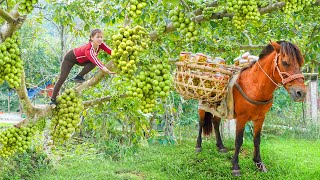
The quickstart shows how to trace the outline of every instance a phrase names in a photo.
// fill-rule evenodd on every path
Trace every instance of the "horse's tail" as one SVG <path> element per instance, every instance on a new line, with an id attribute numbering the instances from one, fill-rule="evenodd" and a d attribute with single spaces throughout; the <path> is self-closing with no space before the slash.
<path id="1" fill-rule="evenodd" d="M 211 113 L 207 112 L 205 112 L 203 126 L 203 134 L 207 136 L 211 134 L 213 129 L 213 124 L 212 120 L 213 116 Z"/>

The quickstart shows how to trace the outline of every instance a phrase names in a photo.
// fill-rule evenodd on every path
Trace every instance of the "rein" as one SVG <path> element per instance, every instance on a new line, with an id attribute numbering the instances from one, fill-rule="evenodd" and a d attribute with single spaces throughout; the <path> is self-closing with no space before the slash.
<path id="1" fill-rule="evenodd" d="M 292 75 L 286 72 L 281 72 L 278 66 L 278 61 L 279 53 L 277 53 L 274 59 L 274 66 L 273 75 L 276 68 L 278 72 L 280 77 L 281 77 L 281 84 L 276 83 L 265 71 L 261 66 L 259 62 L 259 59 L 257 62 L 259 67 L 263 72 L 271 81 L 272 83 L 278 87 L 280 87 L 287 83 L 299 78 L 304 78 L 303 74 L 296 74 Z M 242 96 L 249 102 L 256 105 L 264 105 L 269 103 L 273 101 L 273 98 L 267 101 L 256 101 L 249 98 L 245 93 L 238 83 L 235 83 L 236 88 L 237 88 Z M 283 74 L 289 77 L 285 78 L 284 79 L 283 75 Z"/>
<path id="2" fill-rule="evenodd" d="M 258 60 L 257 62 L 258 64 L 260 69 L 261 69 L 266 76 L 270 79 L 272 83 L 278 87 L 279 87 L 283 86 L 280 84 L 280 85 L 275 82 L 274 81 L 264 70 L 261 66 Z M 276 60 L 278 55 L 278 53 L 275 58 Z M 280 70 L 278 68 L 276 69 Z M 282 77 L 280 74 L 281 78 L 282 78 Z M 275 66 L 278 67 L 277 65 Z"/>
<path id="3" fill-rule="evenodd" d="M 249 102 L 256 105 L 263 105 L 268 104 L 273 101 L 273 98 L 267 101 L 256 101 L 249 98 L 245 93 L 238 83 L 235 83 L 236 88 L 237 88 L 242 96 Z"/>
<path id="4" fill-rule="evenodd" d="M 286 72 L 282 72 L 279 70 L 278 63 L 277 64 L 279 54 L 277 54 L 274 60 L 275 68 L 275 70 L 276 68 L 278 72 L 280 77 L 281 77 L 282 81 L 281 80 L 282 84 L 283 85 L 294 80 L 299 78 L 303 78 L 304 80 L 304 75 L 302 74 L 296 74 L 292 75 Z M 283 74 L 287 76 L 287 78 L 283 78 Z M 273 73 L 274 75 L 274 70 Z M 266 72 L 265 74 L 267 75 Z"/>

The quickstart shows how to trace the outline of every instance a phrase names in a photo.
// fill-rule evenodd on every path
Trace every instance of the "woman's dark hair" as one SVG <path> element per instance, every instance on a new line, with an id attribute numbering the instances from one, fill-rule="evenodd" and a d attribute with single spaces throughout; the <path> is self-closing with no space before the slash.
<path id="1" fill-rule="evenodd" d="M 102 33 L 102 30 L 100 29 L 93 29 L 90 34 L 89 40 L 91 43 L 91 36 L 92 38 L 95 34 L 99 33 Z"/>

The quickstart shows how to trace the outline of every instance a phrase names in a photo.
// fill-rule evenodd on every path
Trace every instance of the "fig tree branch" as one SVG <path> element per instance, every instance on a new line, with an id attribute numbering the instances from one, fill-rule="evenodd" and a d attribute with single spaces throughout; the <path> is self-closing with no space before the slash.
<path id="1" fill-rule="evenodd" d="M 25 72 L 26 71 L 22 70 L 21 79 L 21 83 L 19 87 L 16 90 L 17 93 L 21 104 L 24 112 L 26 113 L 27 117 L 32 117 L 34 115 L 35 111 L 35 109 L 32 104 L 28 96 L 27 91 L 25 79 Z"/>
<path id="2" fill-rule="evenodd" d="M 209 3 L 206 4 L 206 7 L 214 7 L 218 6 L 218 1 L 214 0 L 216 1 L 213 1 Z M 197 15 L 201 15 L 202 14 L 203 8 L 199 8 L 193 11 L 193 12 L 197 17 Z"/>
<path id="3" fill-rule="evenodd" d="M 15 19 L 15 18 L 11 16 L 8 12 L 1 8 L 0 9 L 0 16 L 6 21 L 10 23 L 14 21 Z"/>
<path id="4" fill-rule="evenodd" d="M 1 36 L 3 42 L 6 38 L 7 38 L 12 36 L 13 32 L 21 28 L 22 25 L 26 18 L 26 15 L 22 16 L 18 13 L 18 9 L 19 3 L 14 6 L 14 7 L 10 12 L 10 13 L 5 12 L 2 8 L 1 10 L 2 10 L 0 14 L 1 17 L 5 18 L 6 22 L 1 27 Z"/>
<path id="5" fill-rule="evenodd" d="M 112 98 L 111 96 L 108 96 L 100 98 L 94 100 L 88 101 L 84 101 L 83 104 L 85 109 L 87 109 L 89 107 L 100 104 L 104 102 L 110 101 Z M 118 97 L 122 98 L 125 98 L 126 96 L 127 95 L 123 94 Z"/>
<path id="6" fill-rule="evenodd" d="M 285 6 L 285 2 L 278 2 L 264 8 L 259 9 L 259 11 L 261 15 L 264 14 L 269 13 L 269 12 L 278 10 Z M 210 19 L 221 19 L 225 17 L 233 18 L 233 14 L 232 13 L 228 13 L 224 10 L 225 11 L 214 13 L 213 13 Z M 208 20 L 204 18 L 204 14 L 203 16 L 202 14 L 197 16 L 193 18 L 192 17 L 192 21 L 194 21 L 198 23 L 205 21 L 207 21 Z"/>
<path id="7" fill-rule="evenodd" d="M 23 111 L 26 114 L 27 118 L 21 121 L 14 126 L 19 127 L 20 127 L 26 124 L 31 123 L 36 123 L 39 118 L 46 117 L 52 113 L 52 109 L 50 105 L 46 105 L 42 107 L 33 106 L 28 96 L 27 91 L 25 80 L 25 73 L 23 69 L 22 72 L 21 79 L 21 83 L 20 85 L 16 90 L 17 93 L 21 104 L 22 106 Z"/>
<path id="8" fill-rule="evenodd" d="M 190 9 L 188 5 L 184 0 L 180 0 L 181 4 L 185 7 L 186 7 L 187 11 L 190 12 Z"/>
<path id="9" fill-rule="evenodd" d="M 91 78 L 75 88 L 77 92 L 81 94 L 81 92 L 85 89 L 90 88 L 88 87 L 94 86 L 100 82 L 106 75 L 107 74 L 102 71 L 102 70 L 98 70 L 100 71 Z M 110 61 L 105 65 L 107 69 L 112 70 L 114 65 L 112 61 Z"/>
<path id="10" fill-rule="evenodd" d="M 276 2 L 278 3 L 270 4 L 269 6 L 259 9 L 259 11 L 261 15 L 264 14 L 274 11 L 278 10 L 285 6 L 285 2 Z M 204 21 L 207 21 L 202 13 L 203 8 L 199 8 L 192 12 L 196 15 L 196 16 L 191 19 L 191 20 L 195 22 L 200 23 Z M 213 13 L 210 19 L 221 19 L 225 17 L 233 18 L 233 14 L 232 13 L 228 13 L 224 10 L 225 11 Z M 171 22 L 169 23 L 168 23 L 164 32 L 167 33 L 174 31 L 175 29 L 172 22 Z M 214 1 L 210 3 L 205 7 L 213 7 L 218 6 L 218 2 L 216 1 Z M 157 39 L 158 34 L 153 33 L 152 35 L 151 35 L 153 39 Z M 320 0 L 317 0 L 314 5 L 319 6 L 320 4 Z"/>
<path id="11" fill-rule="evenodd" d="M 286 3 L 284 2 L 278 2 L 273 4 L 272 4 L 266 7 L 259 9 L 259 11 L 261 15 L 264 14 L 268 13 L 272 11 L 278 10 L 285 6 Z"/>
<path id="12" fill-rule="evenodd" d="M 254 50 L 261 49 L 265 47 L 265 45 L 242 45 L 238 46 L 230 47 L 229 51 L 230 50 L 235 49 L 246 50 L 246 51 L 250 50 Z M 217 48 L 219 49 L 213 48 L 211 49 L 212 51 L 217 52 L 224 52 L 228 50 L 229 49 L 225 48 L 221 47 L 223 48 Z"/>

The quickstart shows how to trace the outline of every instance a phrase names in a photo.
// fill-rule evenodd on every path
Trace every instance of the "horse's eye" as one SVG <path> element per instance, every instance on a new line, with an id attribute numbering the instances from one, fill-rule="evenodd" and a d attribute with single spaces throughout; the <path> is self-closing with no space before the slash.
<path id="1" fill-rule="evenodd" d="M 286 61 L 282 61 L 282 65 L 285 66 L 289 66 L 289 63 Z"/>

